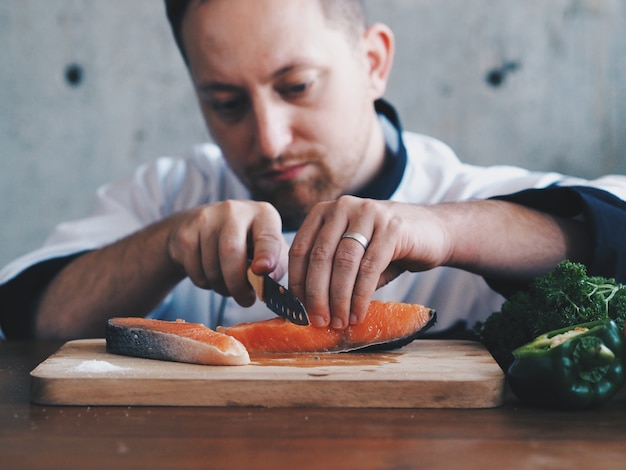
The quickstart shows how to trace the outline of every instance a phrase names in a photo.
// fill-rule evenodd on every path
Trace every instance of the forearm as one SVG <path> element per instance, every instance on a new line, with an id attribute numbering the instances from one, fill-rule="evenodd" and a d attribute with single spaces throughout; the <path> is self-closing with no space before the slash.
<path id="1" fill-rule="evenodd" d="M 114 316 L 140 316 L 149 313 L 185 275 L 169 258 L 166 250 L 169 219 L 154 225 L 101 249 L 90 252 L 76 259 L 62 270 L 51 282 L 42 295 L 37 311 L 35 323 L 35 335 L 42 338 L 57 338 L 96 337 L 103 336 L 106 320 Z"/>
<path id="2" fill-rule="evenodd" d="M 550 270 L 563 259 L 586 263 L 591 258 L 591 247 L 590 236 L 584 222 L 562 217 L 557 217 L 516 204 L 502 201 L 489 200 L 438 206 L 432 208 L 443 223 L 450 240 L 449 258 L 445 264 L 467 270 L 489 278 L 501 279 L 516 282 L 525 282 Z"/>

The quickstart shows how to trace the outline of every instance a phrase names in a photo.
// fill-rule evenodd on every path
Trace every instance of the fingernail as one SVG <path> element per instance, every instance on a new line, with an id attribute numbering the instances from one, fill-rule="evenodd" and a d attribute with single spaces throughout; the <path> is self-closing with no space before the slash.
<path id="1" fill-rule="evenodd" d="M 349 319 L 349 323 L 352 325 L 356 324 L 357 323 L 357 319 L 356 315 L 352 314 L 351 314 Z"/>
<path id="2" fill-rule="evenodd" d="M 326 322 L 324 318 L 318 315 L 312 315 L 314 316 L 310 316 L 310 321 L 313 326 L 318 327 L 322 327 L 326 326 Z"/>
<path id="3" fill-rule="evenodd" d="M 341 319 L 339 318 L 333 318 L 331 323 L 331 327 L 335 329 L 342 329 L 343 327 L 343 323 Z"/>

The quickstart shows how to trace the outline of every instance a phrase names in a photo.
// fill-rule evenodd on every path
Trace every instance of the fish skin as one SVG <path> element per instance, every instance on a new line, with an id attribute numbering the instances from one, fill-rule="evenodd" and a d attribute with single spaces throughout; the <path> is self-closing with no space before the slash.
<path id="1" fill-rule="evenodd" d="M 119 318 L 111 318 L 107 323 L 106 338 L 106 348 L 108 352 L 123 355 L 153 359 L 208 365 L 245 365 L 250 363 L 250 358 L 247 350 L 241 343 L 234 338 L 225 336 L 210 329 L 204 325 L 179 321 L 172 322 L 141 318 Z"/>

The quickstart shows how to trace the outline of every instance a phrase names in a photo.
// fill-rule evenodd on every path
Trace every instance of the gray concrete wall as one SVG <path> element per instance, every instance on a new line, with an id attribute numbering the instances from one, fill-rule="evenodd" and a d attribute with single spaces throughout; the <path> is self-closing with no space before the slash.
<path id="1" fill-rule="evenodd" d="M 405 127 L 438 137 L 451 145 L 463 160 L 480 164 L 515 163 L 534 169 L 552 169 L 587 177 L 613 172 L 626 173 L 626 0 L 367 0 L 371 19 L 385 21 L 396 30 L 399 50 L 387 97 L 399 107 Z M 171 39 L 161 0 L 0 0 L 0 218 L 1 222 L 0 265 L 40 244 L 55 223 L 86 213 L 96 188 L 107 181 L 125 174 L 140 163 L 156 157 L 184 153 L 192 143 L 207 138 L 184 68 Z"/>

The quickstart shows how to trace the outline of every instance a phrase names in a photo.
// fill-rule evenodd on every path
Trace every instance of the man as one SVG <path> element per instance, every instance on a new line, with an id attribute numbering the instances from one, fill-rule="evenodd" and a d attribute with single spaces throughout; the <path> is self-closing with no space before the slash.
<path id="1" fill-rule="evenodd" d="M 447 330 L 461 321 L 468 325 L 489 315 L 504 300 L 489 284 L 504 292 L 550 270 L 564 258 L 586 263 L 593 273 L 624 278 L 623 240 L 625 217 L 626 178 L 614 176 L 590 182 L 551 173 L 532 173 L 512 167 L 478 168 L 461 164 L 447 147 L 431 138 L 402 132 L 393 108 L 382 100 L 393 59 L 394 36 L 384 24 L 365 25 L 362 2 L 350 0 L 166 0 L 168 16 L 186 62 L 205 121 L 216 145 L 199 146 L 187 160 L 162 159 L 141 168 L 131 178 L 107 186 L 99 192 L 99 205 L 92 217 L 60 226 L 45 247 L 9 265 L 0 276 L 1 326 L 8 337 L 61 337 L 102 336 L 107 317 L 133 315 L 204 322 L 211 327 L 272 316 L 258 301 L 245 275 L 249 265 L 256 274 L 270 273 L 277 279 L 288 273 L 289 286 L 305 302 L 313 324 L 340 328 L 362 321 L 371 297 L 422 303 L 439 310 L 438 330 Z"/>

